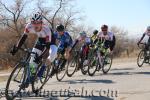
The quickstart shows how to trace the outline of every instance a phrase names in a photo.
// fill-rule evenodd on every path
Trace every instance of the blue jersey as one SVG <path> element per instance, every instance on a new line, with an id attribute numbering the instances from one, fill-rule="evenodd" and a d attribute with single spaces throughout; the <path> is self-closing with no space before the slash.
<path id="1" fill-rule="evenodd" d="M 58 47 L 60 49 L 64 49 L 68 47 L 72 47 L 72 39 L 68 32 L 64 32 L 64 34 L 63 35 L 59 35 L 59 33 L 57 31 L 55 34 L 55 38 L 60 41 Z"/>

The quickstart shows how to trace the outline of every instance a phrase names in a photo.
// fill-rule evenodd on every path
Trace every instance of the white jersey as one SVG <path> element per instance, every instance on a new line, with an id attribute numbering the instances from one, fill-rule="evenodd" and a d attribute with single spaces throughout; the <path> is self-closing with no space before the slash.
<path id="1" fill-rule="evenodd" d="M 41 31 L 37 32 L 35 31 L 33 25 L 30 23 L 28 23 L 25 28 L 24 34 L 25 32 L 25 34 L 30 33 L 36 34 L 39 38 L 45 38 L 47 42 L 51 42 L 51 32 L 49 27 L 45 25 L 42 25 L 42 27 Z"/>
<path id="2" fill-rule="evenodd" d="M 114 33 L 110 32 L 108 32 L 107 35 L 109 38 L 108 40 L 113 41 L 113 39 Z M 102 33 L 104 32 L 100 32 L 99 31 L 98 38 L 103 37 L 104 37 L 106 36 Z"/>

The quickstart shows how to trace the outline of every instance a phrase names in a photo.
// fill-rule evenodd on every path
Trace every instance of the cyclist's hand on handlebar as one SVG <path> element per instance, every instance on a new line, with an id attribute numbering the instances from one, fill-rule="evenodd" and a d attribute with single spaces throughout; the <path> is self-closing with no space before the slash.
<path id="1" fill-rule="evenodd" d="M 15 55 L 15 54 L 18 50 L 18 48 L 14 45 L 12 49 L 11 47 L 10 53 L 13 55 Z"/>
<path id="2" fill-rule="evenodd" d="M 140 42 L 140 41 L 136 44 L 139 46 Z"/>

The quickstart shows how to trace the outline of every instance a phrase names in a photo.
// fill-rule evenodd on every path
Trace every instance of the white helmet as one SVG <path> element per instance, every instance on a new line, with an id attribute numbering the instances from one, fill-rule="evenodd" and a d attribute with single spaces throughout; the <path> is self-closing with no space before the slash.
<path id="1" fill-rule="evenodd" d="M 148 26 L 147 28 L 147 32 L 149 30 L 150 32 L 150 26 Z"/>
<path id="2" fill-rule="evenodd" d="M 42 16 L 39 12 L 34 14 L 33 15 L 31 19 L 31 22 L 36 22 L 34 21 L 40 22 L 41 21 L 42 23 Z"/>

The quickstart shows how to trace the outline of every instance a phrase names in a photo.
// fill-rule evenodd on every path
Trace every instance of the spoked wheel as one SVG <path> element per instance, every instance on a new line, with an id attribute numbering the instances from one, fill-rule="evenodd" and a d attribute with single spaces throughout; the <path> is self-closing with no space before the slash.
<path id="1" fill-rule="evenodd" d="M 36 74 L 33 76 L 33 80 L 32 80 L 32 90 L 34 93 L 38 93 L 43 87 L 47 81 L 48 73 L 49 72 L 49 67 L 46 66 L 43 66 L 41 63 L 36 70 Z M 45 67 L 45 68 L 44 68 Z"/>
<path id="2" fill-rule="evenodd" d="M 89 63 L 87 59 L 86 61 L 84 58 L 81 58 L 81 62 L 83 63 L 80 64 L 81 72 L 83 75 L 86 75 L 88 71 L 88 67 Z"/>
<path id="3" fill-rule="evenodd" d="M 145 57 L 144 50 L 141 50 L 138 56 L 137 61 L 137 65 L 140 67 L 142 67 L 143 63 L 144 65 Z"/>
<path id="4" fill-rule="evenodd" d="M 102 70 L 104 74 L 107 74 L 111 67 L 112 63 L 112 59 L 113 59 L 112 55 L 108 54 L 106 55 L 105 56 L 103 62 Z"/>
<path id="5" fill-rule="evenodd" d="M 89 76 L 93 76 L 97 70 L 99 66 L 98 59 L 96 55 L 92 57 L 92 60 L 91 58 L 89 62 L 90 62 L 88 69 L 88 72 Z"/>
<path id="6" fill-rule="evenodd" d="M 46 75 L 50 75 L 46 73 L 50 73 L 50 67 L 46 65 L 46 67 L 45 65 L 42 69 L 42 66 L 40 71 L 42 71 L 38 73 L 40 74 L 38 75 L 40 78 L 41 83 L 44 83 L 46 78 L 46 81 L 48 81 L 49 76 Z"/>
<path id="7" fill-rule="evenodd" d="M 72 57 L 70 61 L 68 61 L 67 71 L 66 72 L 68 77 L 72 77 L 72 75 L 76 72 L 77 68 L 77 61 L 78 57 L 77 56 L 79 54 L 75 53 L 77 54 L 73 54 L 76 56 L 73 56 Z"/>
<path id="8" fill-rule="evenodd" d="M 68 65 L 67 62 L 68 64 L 67 60 L 63 59 L 61 59 L 60 58 L 59 63 L 56 70 L 56 77 L 58 81 L 61 81 L 64 77 L 66 73 L 66 70 Z M 56 67 L 56 66 L 55 65 L 55 67 Z"/>
<path id="9" fill-rule="evenodd" d="M 25 81 L 27 77 L 27 72 L 26 71 L 28 70 L 25 70 L 25 65 L 22 63 L 18 63 L 13 70 L 9 77 L 6 85 L 5 94 L 7 100 L 14 100 L 17 96 L 18 98 L 20 91 L 25 89 L 25 84 L 22 84 L 26 82 Z"/>

